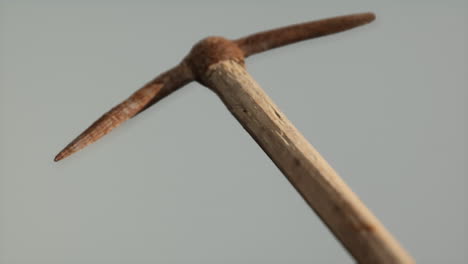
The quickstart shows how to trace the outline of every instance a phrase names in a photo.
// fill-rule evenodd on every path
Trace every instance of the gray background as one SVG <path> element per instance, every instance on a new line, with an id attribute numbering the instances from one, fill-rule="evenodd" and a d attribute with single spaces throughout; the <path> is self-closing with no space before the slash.
<path id="1" fill-rule="evenodd" d="M 59 163 L 52 162 L 54 155 L 99 116 L 156 75 L 177 63 L 197 40 L 210 34 L 235 38 L 253 32 L 293 23 L 356 12 L 373 11 L 378 15 L 374 23 L 351 31 L 290 46 L 248 58 L 247 69 L 294 123 L 420 263 L 466 263 L 468 256 L 468 117 L 468 1 L 346 1 L 258 2 L 240 1 L 185 3 L 81 1 L 70 2 L 34 1 L 0 1 L 0 263 L 350 263 L 354 262 L 268 158 L 229 113 L 213 93 L 194 82 L 114 131 L 94 145 Z"/>

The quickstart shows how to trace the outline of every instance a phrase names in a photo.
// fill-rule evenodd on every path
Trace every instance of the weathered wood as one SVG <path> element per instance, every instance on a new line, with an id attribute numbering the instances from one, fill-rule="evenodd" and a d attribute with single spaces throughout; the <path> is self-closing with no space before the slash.
<path id="1" fill-rule="evenodd" d="M 243 66 L 232 60 L 225 60 L 210 66 L 204 77 L 204 83 L 216 92 L 230 111 L 256 141 L 288 179 L 308 204 L 319 216 L 354 258 L 360 263 L 413 263 L 412 259 L 370 211 L 366 207 L 330 166 L 291 123 L 247 72 Z"/>

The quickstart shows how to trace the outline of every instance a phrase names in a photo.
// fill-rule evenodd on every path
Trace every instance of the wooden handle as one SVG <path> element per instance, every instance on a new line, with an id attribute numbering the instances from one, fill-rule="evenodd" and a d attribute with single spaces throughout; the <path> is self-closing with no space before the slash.
<path id="1" fill-rule="evenodd" d="M 216 92 L 227 107 L 235 117 L 256 141 L 288 179 L 308 204 L 319 216 L 354 258 L 360 263 L 413 263 L 412 259 L 370 211 L 359 199 L 322 157 L 292 124 L 246 71 L 243 66 L 234 61 L 226 60 L 211 65 L 205 75 L 204 83 Z"/>

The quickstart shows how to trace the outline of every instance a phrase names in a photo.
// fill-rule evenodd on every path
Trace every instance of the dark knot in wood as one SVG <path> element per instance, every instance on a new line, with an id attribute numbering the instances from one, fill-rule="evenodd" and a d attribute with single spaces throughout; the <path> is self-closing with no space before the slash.
<path id="1" fill-rule="evenodd" d="M 203 39 L 194 45 L 185 59 L 186 62 L 193 74 L 195 79 L 201 83 L 205 83 L 203 79 L 209 66 L 225 60 L 232 60 L 237 62 L 242 65 L 244 65 L 244 53 L 236 43 L 223 37 L 216 36 L 212 36 Z"/>

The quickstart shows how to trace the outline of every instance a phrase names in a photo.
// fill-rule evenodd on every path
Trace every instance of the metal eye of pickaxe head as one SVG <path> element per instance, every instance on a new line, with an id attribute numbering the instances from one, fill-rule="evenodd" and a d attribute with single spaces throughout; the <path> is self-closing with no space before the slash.
<path id="1" fill-rule="evenodd" d="M 320 217 L 352 256 L 360 263 L 413 263 L 412 259 L 377 219 L 356 196 L 321 156 L 291 123 L 246 71 L 244 67 L 244 59 L 257 53 L 300 41 L 343 31 L 371 22 L 376 18 L 373 13 L 362 13 L 331 18 L 289 26 L 255 34 L 235 40 L 230 40 L 220 37 L 208 37 L 195 44 L 191 51 L 178 65 L 159 76 L 134 93 L 130 97 L 107 112 L 61 151 L 53 160 L 58 161 L 76 152 L 97 140 L 125 121 L 136 115 L 179 88 L 192 81 L 197 81 L 215 91 L 234 116 L 257 142 L 298 191 L 307 203 Z"/>

